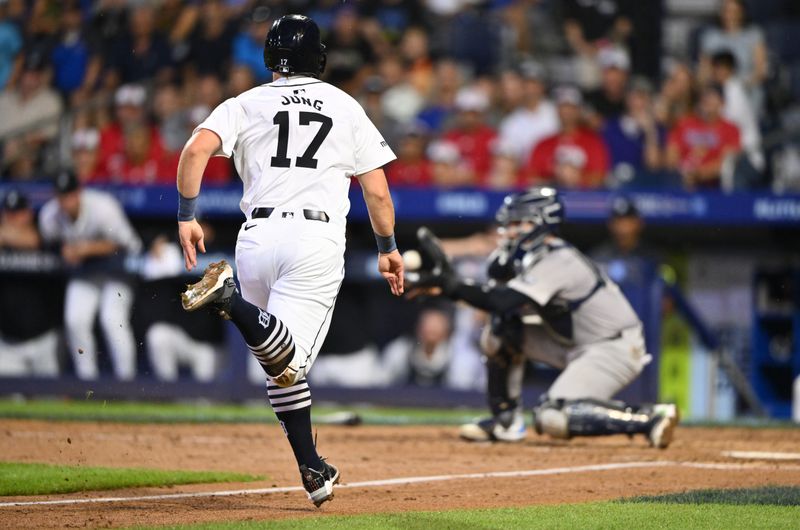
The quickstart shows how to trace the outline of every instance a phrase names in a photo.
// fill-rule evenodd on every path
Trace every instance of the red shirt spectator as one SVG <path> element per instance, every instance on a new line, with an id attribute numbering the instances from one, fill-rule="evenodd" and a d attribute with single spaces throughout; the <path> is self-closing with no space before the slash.
<path id="1" fill-rule="evenodd" d="M 224 185 L 231 182 L 232 172 L 231 160 L 228 158 L 215 156 L 210 158 L 204 172 L 202 181 L 204 185 Z M 180 152 L 166 155 L 164 162 L 161 166 L 161 172 L 173 181 L 176 179 L 178 164 L 180 157 Z"/>
<path id="2" fill-rule="evenodd" d="M 443 136 L 443 140 L 455 144 L 458 148 L 466 168 L 474 184 L 482 184 L 486 181 L 492 162 L 492 150 L 497 134 L 493 128 L 485 125 L 483 113 L 488 109 L 489 101 L 485 93 L 476 87 L 469 87 L 459 91 L 455 100 L 455 105 L 459 112 L 457 127 Z"/>
<path id="3" fill-rule="evenodd" d="M 601 185 L 609 169 L 609 156 L 602 138 L 594 132 L 581 126 L 581 112 L 582 96 L 575 87 L 562 87 L 555 91 L 561 128 L 560 132 L 540 142 L 534 149 L 524 173 L 526 180 L 523 185 L 541 182 L 546 182 L 565 187 L 596 187 Z"/>
<path id="4" fill-rule="evenodd" d="M 443 139 L 457 145 L 463 159 L 467 166 L 473 173 L 477 184 L 483 184 L 491 167 L 492 159 L 492 147 L 495 141 L 497 134 L 494 129 L 485 125 L 481 125 L 476 128 L 467 130 L 463 129 L 455 129 L 444 135 Z"/>
<path id="5" fill-rule="evenodd" d="M 679 120 L 670 132 L 668 140 L 668 165 L 680 172 L 686 189 L 692 189 L 698 186 L 707 187 L 714 187 L 719 185 L 723 164 L 726 159 L 740 151 L 740 133 L 736 126 L 722 118 L 722 111 L 724 103 L 721 86 L 711 85 L 704 90 L 701 99 L 698 114 L 687 116 Z"/>
<path id="6" fill-rule="evenodd" d="M 397 160 L 393 162 L 386 167 L 386 175 L 389 182 L 392 186 L 421 187 L 426 187 L 430 185 L 432 179 L 430 161 L 424 160 L 410 161 Z"/>
<path id="7" fill-rule="evenodd" d="M 155 129 L 148 126 L 133 127 L 125 133 L 123 139 L 125 149 L 121 152 L 112 154 L 107 160 L 104 170 L 105 181 L 116 183 L 131 184 L 166 184 L 173 183 L 175 179 L 175 174 L 165 170 L 164 164 L 165 160 L 160 138 L 156 136 L 157 141 L 153 141 Z"/>
<path id="8" fill-rule="evenodd" d="M 534 150 L 528 165 L 527 174 L 535 180 L 556 181 L 553 183 L 569 187 L 595 187 L 600 186 L 609 168 L 609 159 L 606 147 L 600 136 L 590 130 L 581 128 L 571 133 L 562 132 L 543 140 Z"/>
<path id="9" fill-rule="evenodd" d="M 397 159 L 386 167 L 386 175 L 390 184 L 397 186 L 424 187 L 432 184 L 432 170 L 431 163 L 426 157 L 426 145 L 429 131 L 425 125 L 420 122 L 414 122 L 405 126 L 401 132 L 402 134 L 398 142 Z"/>

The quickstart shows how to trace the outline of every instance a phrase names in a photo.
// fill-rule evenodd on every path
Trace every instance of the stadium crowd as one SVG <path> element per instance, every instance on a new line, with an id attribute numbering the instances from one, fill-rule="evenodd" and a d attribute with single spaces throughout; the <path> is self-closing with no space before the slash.
<path id="1" fill-rule="evenodd" d="M 394 186 L 478 186 L 503 189 L 548 181 L 563 187 L 637 187 L 732 188 L 769 186 L 776 166 L 762 144 L 762 132 L 786 129 L 792 103 L 791 83 L 775 83 L 794 52 L 780 38 L 769 40 L 760 24 L 778 20 L 784 25 L 800 12 L 794 1 L 712 0 L 708 18 L 693 18 L 691 44 L 676 52 L 662 38 L 670 0 L 379 0 L 358 2 L 333 0 L 0 0 L 0 139 L 2 143 L 2 180 L 19 182 L 46 179 L 71 166 L 84 183 L 173 184 L 179 151 L 195 126 L 220 102 L 269 79 L 262 57 L 264 36 L 275 17 L 288 12 L 306 13 L 321 25 L 329 54 L 324 78 L 359 99 L 399 157 L 386 171 Z M 215 158 L 206 171 L 206 184 L 226 184 L 236 175 L 228 160 Z M 757 7 L 759 23 L 748 17 L 747 7 Z"/>

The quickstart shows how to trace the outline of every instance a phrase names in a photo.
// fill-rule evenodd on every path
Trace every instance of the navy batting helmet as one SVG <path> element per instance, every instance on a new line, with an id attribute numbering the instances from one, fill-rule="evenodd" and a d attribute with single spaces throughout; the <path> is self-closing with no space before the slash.
<path id="1" fill-rule="evenodd" d="M 325 46 L 321 42 L 320 32 L 316 23 L 309 18 L 301 15 L 286 15 L 276 20 L 269 31 L 265 40 L 264 59 L 266 67 L 274 72 L 286 75 L 296 75 L 303 74 L 317 77 L 324 71 L 326 60 Z"/>

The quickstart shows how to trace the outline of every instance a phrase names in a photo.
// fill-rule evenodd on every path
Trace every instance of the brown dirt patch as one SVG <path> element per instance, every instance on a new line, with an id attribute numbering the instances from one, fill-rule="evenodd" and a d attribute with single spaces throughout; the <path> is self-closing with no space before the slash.
<path id="1" fill-rule="evenodd" d="M 726 470 L 670 466 L 513 478 L 472 479 L 405 485 L 339 489 L 335 500 L 316 510 L 300 492 L 208 498 L 172 499 L 100 504 L 0 507 L 0 528 L 95 527 L 242 520 L 266 520 L 325 515 L 583 502 L 711 487 L 738 487 L 771 484 L 800 484 L 800 462 L 741 461 L 721 456 L 722 450 L 795 451 L 800 444 L 800 429 L 771 430 L 683 428 L 670 448 L 663 451 L 648 448 L 642 437 L 583 438 L 565 442 L 534 436 L 523 444 L 507 445 L 470 444 L 457 440 L 455 427 L 348 427 L 320 426 L 319 451 L 340 467 L 344 483 L 404 477 L 540 469 L 620 462 L 655 461 L 745 463 L 746 469 Z M 270 476 L 266 481 L 244 484 L 216 484 L 21 498 L 0 498 L 0 502 L 102 497 L 298 486 L 300 477 L 281 429 L 273 425 L 160 425 L 0 420 L 0 455 L 6 461 L 171 469 L 237 471 Z"/>

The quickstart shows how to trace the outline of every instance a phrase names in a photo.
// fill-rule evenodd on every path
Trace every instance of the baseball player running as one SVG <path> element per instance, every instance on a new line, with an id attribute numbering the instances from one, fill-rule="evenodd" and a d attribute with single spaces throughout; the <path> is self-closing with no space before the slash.
<path id="1" fill-rule="evenodd" d="M 413 290 L 444 295 L 492 313 L 492 324 L 484 331 L 482 342 L 488 373 L 488 395 L 492 418 L 461 426 L 461 437 L 471 441 L 521 441 L 527 436 L 520 398 L 525 357 L 563 370 L 534 410 L 534 427 L 539 434 L 546 433 L 557 438 L 618 434 L 645 434 L 653 447 L 665 448 L 670 443 L 678 418 L 676 406 L 663 404 L 634 407 L 610 398 L 637 377 L 650 359 L 645 350 L 641 323 L 619 288 L 579 251 L 554 233 L 564 217 L 563 207 L 556 188 L 536 187 L 522 193 L 509 195 L 496 214 L 502 241 L 489 260 L 489 283 L 481 285 L 457 277 L 432 234 L 423 227 L 419 232 L 421 248 L 431 266 L 407 278 Z"/>
<path id="2" fill-rule="evenodd" d="M 245 186 L 240 206 L 247 219 L 239 231 L 236 248 L 236 262 L 241 293 L 237 290 L 231 267 L 225 261 L 209 265 L 202 280 L 183 293 L 183 307 L 189 311 L 210 305 L 235 324 L 266 373 L 268 397 L 290 443 L 299 466 L 303 485 L 316 507 L 333 497 L 333 485 L 339 481 L 339 469 L 319 458 L 312 436 L 310 415 L 311 393 L 305 378 L 316 357 L 328 331 L 335 300 L 344 275 L 345 226 L 349 205 L 350 176 L 358 177 L 378 244 L 378 268 L 396 296 L 403 294 L 403 264 L 394 240 L 394 209 L 382 167 L 396 157 L 358 103 L 342 91 L 318 79 L 327 59 L 316 22 L 301 15 L 286 15 L 275 21 L 265 40 L 265 66 L 273 72 L 273 82 L 255 88 L 222 103 L 196 129 L 181 154 L 177 179 L 180 196 L 178 222 L 187 271 L 196 266 L 196 249 L 204 252 L 203 231 L 193 216 L 202 176 L 210 155 L 232 157 Z"/>

